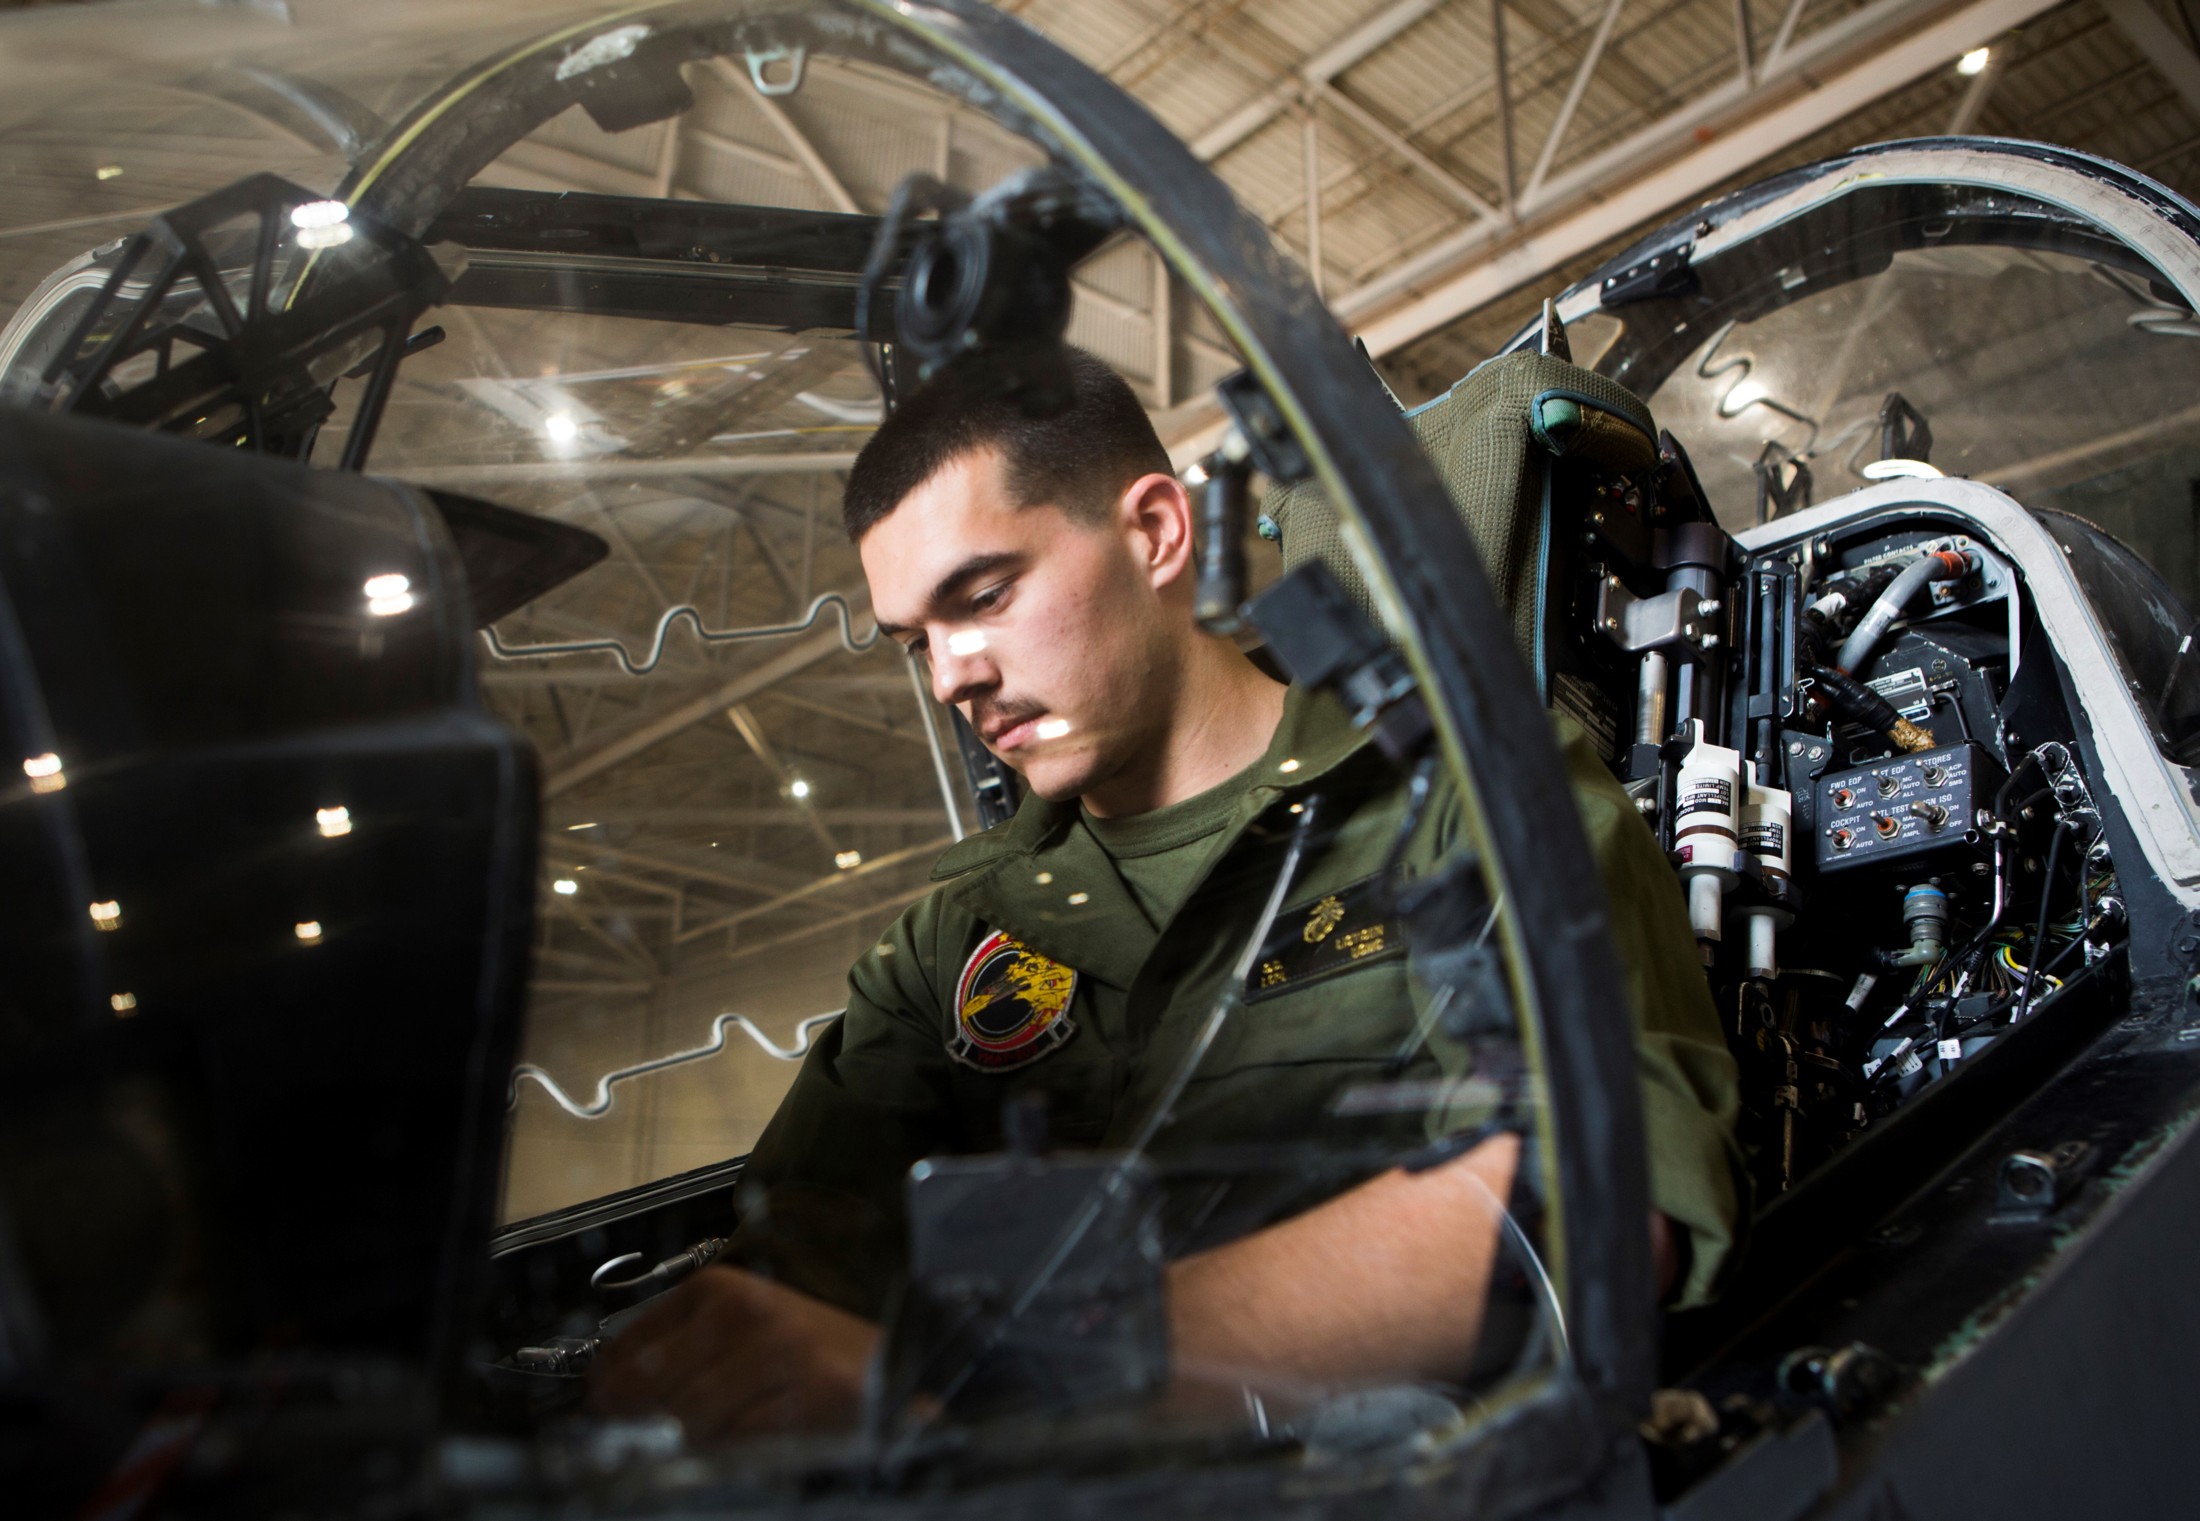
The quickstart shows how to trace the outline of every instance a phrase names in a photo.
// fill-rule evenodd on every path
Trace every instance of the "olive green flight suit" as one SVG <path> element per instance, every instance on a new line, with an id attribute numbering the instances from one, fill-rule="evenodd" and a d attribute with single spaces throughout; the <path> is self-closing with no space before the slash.
<path id="1" fill-rule="evenodd" d="M 810 1293 L 875 1318 L 905 1261 L 904 1174 L 924 1155 L 999 1150 L 1004 1098 L 1025 1087 L 1043 1094 L 1054 1145 L 1117 1149 L 1130 1143 L 1206 1021 L 1257 923 L 1304 803 L 1317 813 L 1304 855 L 1239 1008 L 1223 1026 L 1151 1149 L 1168 1182 L 1163 1218 L 1172 1256 L 1204 1248 L 1305 1209 L 1382 1169 L 1382 1162 L 1477 1118 L 1398 1112 L 1350 1118 L 1333 1109 L 1347 1091 L 1459 1074 L 1463 1056 L 1442 1038 L 1424 1041 L 1401 936 L 1371 887 L 1406 810 L 1406 784 L 1328 696 L 1293 689 L 1269 752 L 1234 784 L 1137 820 L 1098 822 L 1119 844 L 1148 820 L 1206 812 L 1213 832 L 1119 868 L 1078 806 L 1028 799 L 1013 820 L 949 848 L 933 872 L 939 887 L 906 911 L 851 971 L 847 1015 L 822 1033 L 748 1163 L 738 1255 Z M 1570 722 L 1557 720 L 1570 779 L 1609 897 L 1636 1028 L 1654 1205 L 1687 1231 L 1690 1257 L 1682 1304 L 1708 1297 L 1735 1236 L 1737 1076 L 1716 1021 L 1674 876 L 1629 802 Z M 1439 781 L 1401 863 L 1409 876 L 1426 872 L 1453 851 L 1461 828 L 1457 791 Z"/>

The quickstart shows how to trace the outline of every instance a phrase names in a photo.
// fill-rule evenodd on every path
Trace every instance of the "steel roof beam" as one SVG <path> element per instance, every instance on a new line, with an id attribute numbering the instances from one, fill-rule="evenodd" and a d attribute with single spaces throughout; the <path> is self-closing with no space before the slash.
<path id="1" fill-rule="evenodd" d="M 1498 208 L 1459 178 L 1458 174 L 1412 144 L 1406 137 L 1349 96 L 1327 83 L 1313 87 L 1311 93 L 1373 137 L 1406 165 L 1479 219 L 1487 222 L 1498 218 Z"/>
<path id="2" fill-rule="evenodd" d="M 1582 57 L 1529 176 L 1523 195 L 1528 201 L 1534 199 L 1553 165 L 1566 132 L 1598 67 L 1623 8 L 1624 0 L 1609 0 L 1606 8 Z"/>
<path id="3" fill-rule="evenodd" d="M 765 662 L 657 715 L 641 719 L 626 730 L 582 753 L 562 759 L 543 782 L 543 798 L 555 797 L 584 781 L 843 651 L 838 627 L 825 627 L 791 643 Z M 848 591 L 852 617 L 860 618 L 869 611 L 868 587 Z"/>
<path id="4" fill-rule="evenodd" d="M 604 479 L 620 481 L 688 476 L 716 479 L 774 474 L 798 474 L 845 471 L 853 465 L 855 450 L 649 459 L 607 454 L 584 459 L 434 466 L 393 466 L 390 473 L 403 480 L 426 485 L 506 484 L 579 482 Z"/>
<path id="5" fill-rule="evenodd" d="M 585 833 L 552 829 L 544 847 L 551 853 L 566 852 L 578 857 L 583 864 L 595 864 L 600 871 L 600 859 L 606 859 L 635 868 L 742 893 L 766 896 L 796 888 L 809 880 L 808 874 L 788 866 L 754 859 L 727 851 L 705 868 L 655 853 L 611 845 L 586 837 Z"/>
<path id="6" fill-rule="evenodd" d="M 771 700 L 851 726 L 928 749 L 928 744 L 921 731 L 913 725 L 896 725 L 886 719 L 853 710 L 848 707 L 820 701 L 780 688 L 766 694 Z M 825 810 L 808 810 L 829 824 L 834 821 Z"/>
<path id="7" fill-rule="evenodd" d="M 602 824 L 631 826 L 640 829 L 697 831 L 804 827 L 787 809 L 701 803 L 689 806 L 648 803 L 635 805 L 588 806 L 585 810 L 592 821 Z M 921 806 L 867 806 L 826 807 L 816 810 L 827 823 L 845 827 L 936 827 L 941 819 L 937 801 Z M 740 872 L 766 871 L 787 876 L 786 882 L 764 878 L 748 886 L 751 891 L 781 890 L 806 880 L 806 875 L 790 868 L 757 863 L 727 851 L 719 866 Z M 672 848 L 661 843 L 651 848 Z"/>
<path id="8" fill-rule="evenodd" d="M 2200 56 L 2143 0 L 2100 0 L 2111 21 L 2164 79 L 2174 86 L 2185 107 L 2200 116 Z"/>
<path id="9" fill-rule="evenodd" d="M 707 65 L 730 91 L 741 96 L 760 113 L 779 135 L 835 208 L 843 213 L 860 213 L 860 208 L 837 173 L 826 162 L 808 135 L 795 124 L 784 108 L 757 88 L 754 80 L 725 57 L 714 57 Z"/>
<path id="10" fill-rule="evenodd" d="M 1310 114 L 1317 105 L 1327 105 L 1401 161 L 1405 170 L 1429 182 L 1438 192 L 1454 200 L 1476 218 L 1496 218 L 1497 210 L 1490 200 L 1460 177 L 1458 173 L 1411 143 L 1417 124 L 1396 128 L 1336 86 L 1331 77 L 1309 78 L 1301 75 L 1289 92 L 1282 110 L 1298 109 Z M 1210 34 L 1200 40 L 1208 49 L 1255 71 L 1262 65 L 1244 46 L 1223 35 Z M 1315 193 L 1311 187 L 1299 198 L 1262 214 L 1270 228 L 1307 206 Z M 1335 181 L 1342 184 L 1359 171 L 1355 168 L 1340 172 Z"/>
<path id="11" fill-rule="evenodd" d="M 552 895 L 544 904 L 550 913 L 570 923 L 610 950 L 621 960 L 644 972 L 653 979 L 661 975 L 661 970 L 655 960 L 639 942 L 626 940 L 615 936 L 569 898 L 562 895 Z M 628 912 L 629 917 L 651 917 L 647 910 Z"/>
<path id="12" fill-rule="evenodd" d="M 1409 142 L 1459 114 L 1480 99 L 1489 101 L 1489 113 L 1452 130 L 1445 141 L 1433 145 L 1437 154 L 1466 141 L 1485 126 L 1502 128 L 1504 117 L 1494 74 L 1471 82 L 1400 125 L 1392 135 Z M 1540 36 L 1543 44 L 1509 67 L 1509 76 L 1532 72 L 1551 52 L 1588 37 L 1593 52 L 1595 27 L 1580 24 L 1557 0 L 1507 0 L 1512 17 Z M 1588 63 L 1588 73 L 1577 72 L 1575 82 L 1585 92 L 1592 76 L 1635 109 L 1652 114 L 1667 92 L 1628 61 L 1623 52 L 1607 51 Z M 1389 176 L 1371 174 L 1358 165 L 1339 172 L 1328 183 L 1338 185 L 1359 177 L 1360 189 L 1328 209 L 1333 216 L 1344 214 L 1389 181 Z M 1296 200 L 1262 214 L 1272 228 L 1297 211 L 1302 202 Z M 1495 216 L 1484 199 L 1468 207 L 1479 216 Z M 1346 98 L 1331 84 L 1319 92 L 1324 99 Z M 1663 16 L 1653 15 L 1629 35 L 1655 27 Z M 1539 85 L 1520 98 L 1529 99 L 1542 92 Z M 1459 184 L 1457 171 L 1438 169 Z"/>
<path id="13" fill-rule="evenodd" d="M 724 959 L 728 962 L 744 960 L 820 933 L 854 924 L 878 914 L 896 911 L 931 891 L 933 885 L 926 882 L 914 887 L 901 890 L 862 906 L 843 912 L 801 928 L 747 945 L 738 945 L 728 950 Z M 947 842 L 941 841 L 938 848 L 943 848 Z"/>
<path id="14" fill-rule="evenodd" d="M 1397 0 L 1309 59 L 1296 71 L 1200 135 L 1190 145 L 1196 156 L 1211 161 L 1230 151 L 1287 111 L 1311 88 L 1322 87 L 1442 5 L 1445 0 Z"/>
<path id="15" fill-rule="evenodd" d="M 664 123 L 665 130 L 653 174 L 651 192 L 656 199 L 672 198 L 677 178 L 683 143 L 683 133 L 687 112 Z"/>
<path id="16" fill-rule="evenodd" d="M 647 195 L 655 180 L 654 172 L 616 163 L 553 143 L 524 139 L 512 145 L 484 174 L 480 183 L 495 185 L 504 177 L 498 170 L 511 170 L 553 182 L 556 186 L 586 192 L 625 195 Z"/>
<path id="17" fill-rule="evenodd" d="M 788 806 L 797 812 L 828 854 L 837 855 L 843 850 L 841 843 L 815 812 L 794 795 L 794 784 L 799 778 L 778 754 L 763 726 L 744 703 L 733 703 L 726 708 L 726 715 L 737 732 L 788 799 Z"/>
<path id="18" fill-rule="evenodd" d="M 1470 228 L 1336 303 L 1376 353 L 1387 352 L 1621 234 L 1691 201 L 1736 174 L 1941 67 L 2058 4 L 2062 0 L 1975 0 L 1910 31 L 1932 7 L 1910 0 L 1881 1 L 1790 46 L 1776 67 L 1767 65 L 1755 87 L 1737 78 L 1545 183 L 1536 203 L 1522 206 L 1523 221 L 1558 213 L 1565 204 L 1591 203 L 1496 252 L 1494 235 Z M 1366 320 L 1392 300 L 1418 292 L 1403 308 Z M 1708 144 L 1685 151 L 1704 131 L 1718 134 Z M 1812 66 L 1838 65 L 1841 72 L 1821 75 Z"/>
<path id="19" fill-rule="evenodd" d="M 1936 9 L 1913 0 L 1881 1 L 1790 46 L 1776 66 L 1768 60 L 1753 91 L 1738 79 L 1665 117 L 1546 184 L 1533 202 L 1524 201 L 1519 229 L 1472 225 L 1397 269 L 1333 301 L 1332 308 L 1377 356 L 1390 353 L 1609 242 L 1686 206 L 1736 175 L 1986 44 L 2062 2 L 2058 0 L 1972 0 L 1918 26 L 1921 16 Z M 1179 459 L 1197 457 L 1219 431 L 1219 410 L 1188 405 L 1177 409 L 1165 438 Z M 1694 151 L 1676 151 L 1705 130 L 1719 135 Z"/>
<path id="20" fill-rule="evenodd" d="M 882 871 L 888 871 L 920 859 L 929 864 L 954 841 L 944 834 L 815 879 L 800 887 L 751 906 L 682 930 L 674 938 L 677 945 L 800 903 Z"/>

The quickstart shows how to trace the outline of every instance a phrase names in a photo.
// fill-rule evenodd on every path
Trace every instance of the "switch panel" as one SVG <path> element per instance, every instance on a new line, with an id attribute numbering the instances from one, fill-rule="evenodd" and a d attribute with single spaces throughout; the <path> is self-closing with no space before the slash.
<path id="1" fill-rule="evenodd" d="M 1818 784 L 1816 860 L 1821 873 L 1905 860 L 1954 848 L 1973 849 L 1978 845 L 1975 811 L 1989 805 L 2004 773 L 1984 747 L 1968 742 L 1917 753 L 1890 757 L 1827 775 Z"/>

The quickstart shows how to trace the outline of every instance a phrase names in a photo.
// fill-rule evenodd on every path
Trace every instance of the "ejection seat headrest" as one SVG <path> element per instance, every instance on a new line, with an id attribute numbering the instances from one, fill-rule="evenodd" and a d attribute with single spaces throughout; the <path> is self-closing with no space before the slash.
<path id="1" fill-rule="evenodd" d="M 1629 474 L 1649 468 L 1658 458 L 1657 429 L 1645 404 L 1625 388 L 1602 376 L 1550 355 L 1523 350 L 1486 361 L 1435 400 L 1405 414 L 1443 480 L 1513 626 L 1522 655 L 1536 665 L 1542 585 L 1549 561 L 1544 505 L 1544 464 L 1555 459 L 1580 460 L 1613 473 Z M 1317 481 L 1269 491 L 1262 510 L 1276 525 L 1286 572 L 1312 559 L 1325 560 L 1347 592 L 1372 614 L 1371 597 L 1341 538 L 1337 510 Z"/>

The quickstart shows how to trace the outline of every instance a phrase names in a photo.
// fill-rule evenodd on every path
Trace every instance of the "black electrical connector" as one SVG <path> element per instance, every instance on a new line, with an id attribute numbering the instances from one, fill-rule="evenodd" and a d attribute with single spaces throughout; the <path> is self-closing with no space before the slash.
<path id="1" fill-rule="evenodd" d="M 1812 665 L 1810 674 L 1818 689 L 1836 711 L 1886 737 L 1905 753 L 1933 748 L 1938 742 L 1934 735 L 1903 716 L 1877 691 L 1832 666 Z"/>
<path id="2" fill-rule="evenodd" d="M 654 1294 L 672 1286 L 717 1259 L 727 1245 L 726 1238 L 706 1238 L 663 1260 L 647 1271 L 624 1279 L 607 1279 L 591 1284 L 598 1290 L 607 1292 L 640 1291 L 646 1294 Z"/>
<path id="3" fill-rule="evenodd" d="M 1248 371 L 1240 371 L 1220 381 L 1215 392 L 1234 425 L 1224 447 L 1200 462 L 1199 555 L 1194 611 L 1200 625 L 1213 635 L 1232 636 L 1244 627 L 1243 597 L 1246 580 L 1244 536 L 1251 509 L 1251 475 L 1256 471 L 1278 485 L 1300 481 L 1313 475 L 1310 461 L 1273 399 Z"/>

